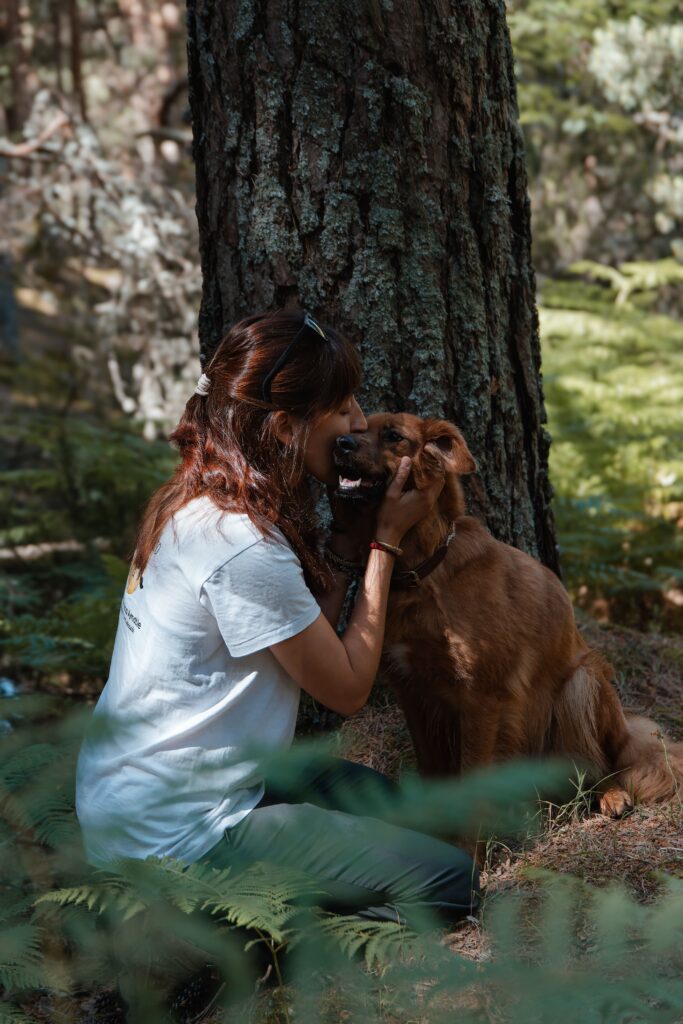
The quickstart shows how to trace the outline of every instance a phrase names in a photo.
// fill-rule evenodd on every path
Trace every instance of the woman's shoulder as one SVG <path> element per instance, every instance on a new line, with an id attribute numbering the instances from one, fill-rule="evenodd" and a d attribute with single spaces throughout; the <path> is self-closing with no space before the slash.
<path id="1" fill-rule="evenodd" d="M 246 514 L 219 509 L 209 497 L 203 496 L 194 499 L 173 515 L 161 536 L 161 545 L 175 561 L 179 562 L 187 574 L 198 579 L 207 577 L 217 568 L 254 545 L 260 544 L 264 539 L 263 535 Z"/>
<path id="2" fill-rule="evenodd" d="M 188 530 L 204 529 L 209 531 L 217 529 L 219 525 L 235 533 L 242 533 L 250 530 L 258 535 L 258 530 L 253 525 L 246 514 L 220 509 L 209 496 L 203 495 L 191 500 L 172 516 L 172 520 L 176 527 Z"/>
<path id="3" fill-rule="evenodd" d="M 186 548 L 208 545 L 212 552 L 225 552 L 227 557 L 238 554 L 256 544 L 273 545 L 283 555 L 293 553 L 289 542 L 278 526 L 271 524 L 266 535 L 253 522 L 247 514 L 220 509 L 208 496 L 202 496 L 192 500 L 173 516 L 167 527 L 167 531 L 173 534 L 176 543 L 180 543 Z"/>
<path id="4" fill-rule="evenodd" d="M 173 515 L 169 525 L 176 536 L 185 541 L 194 540 L 198 542 L 222 545 L 239 548 L 263 540 L 263 534 L 253 523 L 246 514 L 221 509 L 206 495 L 194 499 Z"/>

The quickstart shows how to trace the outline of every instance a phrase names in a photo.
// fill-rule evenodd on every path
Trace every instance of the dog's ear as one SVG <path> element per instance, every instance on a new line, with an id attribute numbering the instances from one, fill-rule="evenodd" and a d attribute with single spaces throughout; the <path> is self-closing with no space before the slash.
<path id="1" fill-rule="evenodd" d="M 426 453 L 441 460 L 447 472 L 452 472 L 460 475 L 464 475 L 475 472 L 477 468 L 476 463 L 461 433 L 455 425 L 445 420 L 430 420 L 425 423 L 423 448 Z"/>

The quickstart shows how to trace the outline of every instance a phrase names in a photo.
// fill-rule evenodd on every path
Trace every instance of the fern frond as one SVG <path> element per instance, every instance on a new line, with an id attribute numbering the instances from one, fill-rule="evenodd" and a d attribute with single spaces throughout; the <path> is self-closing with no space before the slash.
<path id="1" fill-rule="evenodd" d="M 45 743 L 34 743 L 23 746 L 10 755 L 6 760 L 0 762 L 0 783 L 9 790 L 13 790 L 44 771 L 56 760 L 61 757 L 62 753 L 58 747 Z"/>
<path id="2" fill-rule="evenodd" d="M 27 922 L 13 924 L 0 930 L 0 984 L 9 992 L 39 986 L 44 980 L 41 945 L 42 935 L 41 930 L 34 924 Z"/>
<path id="3" fill-rule="evenodd" d="M 0 1024 L 35 1024 L 35 1018 L 27 1016 L 24 1011 L 8 1003 L 0 1002 Z"/>
<path id="4" fill-rule="evenodd" d="M 171 858 L 149 858 L 145 860 L 118 861 L 104 878 L 95 878 L 90 883 L 75 887 L 58 889 L 39 895 L 35 905 L 48 904 L 82 906 L 93 911 L 115 910 L 126 920 L 154 904 L 165 902 L 187 914 L 197 910 L 205 911 L 237 926 L 265 931 L 279 941 L 284 941 L 288 922 L 299 911 L 293 901 L 315 896 L 319 890 L 310 878 L 290 869 L 256 863 L 239 872 L 231 868 L 219 870 L 204 863 L 198 863 L 187 866 Z"/>
<path id="5" fill-rule="evenodd" d="M 34 799 L 28 799 L 28 810 L 33 823 L 37 838 L 46 845 L 55 848 L 60 848 L 80 834 L 79 826 L 75 814 L 73 802 L 70 797 L 63 793 L 43 789 Z"/>
<path id="6" fill-rule="evenodd" d="M 32 895 L 25 895 L 21 889 L 11 890 L 7 887 L 3 887 L 0 891 L 0 925 L 13 919 L 17 919 L 31 910 L 33 906 L 35 897 Z"/>
<path id="7" fill-rule="evenodd" d="M 115 880 L 114 884 L 109 881 L 53 890 L 36 897 L 35 905 L 54 904 L 61 906 L 85 906 L 88 910 L 100 912 L 107 910 L 117 910 L 124 922 L 146 908 L 147 904 L 134 892 L 127 890 L 120 880 Z"/>
<path id="8" fill-rule="evenodd" d="M 317 926 L 323 939 L 331 942 L 348 957 L 352 958 L 362 951 L 368 968 L 377 963 L 395 962 L 405 952 L 407 947 L 415 943 L 417 937 L 403 925 L 388 921 L 373 921 L 360 919 L 354 915 L 331 915 L 320 920 Z"/>
<path id="9" fill-rule="evenodd" d="M 20 796 L 0 784 L 0 822 L 8 826 L 12 834 L 21 833 L 32 829 L 33 823 L 26 807 Z"/>
<path id="10" fill-rule="evenodd" d="M 196 908 L 221 917 L 230 923 L 242 927 L 257 929 L 267 932 L 278 941 L 284 941 L 287 923 L 299 911 L 293 902 L 305 898 L 309 901 L 321 891 L 309 877 L 289 868 L 257 862 L 240 871 L 229 868 L 220 870 L 199 862 L 184 868 L 176 861 L 165 860 L 158 863 L 158 867 L 165 876 L 164 889 L 177 907 L 187 913 Z"/>

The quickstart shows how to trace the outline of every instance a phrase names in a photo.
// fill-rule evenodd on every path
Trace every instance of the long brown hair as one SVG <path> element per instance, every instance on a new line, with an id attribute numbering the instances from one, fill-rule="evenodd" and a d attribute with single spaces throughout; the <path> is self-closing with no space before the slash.
<path id="1" fill-rule="evenodd" d="M 233 326 L 219 344 L 204 370 L 210 381 L 207 395 L 193 395 L 169 440 L 182 456 L 174 475 L 155 492 L 148 503 L 139 529 L 133 563 L 141 575 L 168 520 L 191 500 L 206 494 L 220 510 L 244 513 L 265 536 L 278 526 L 301 560 L 308 583 L 324 590 L 330 578 L 318 550 L 318 527 L 313 498 L 305 476 L 304 449 L 311 428 L 320 417 L 335 410 L 361 385 L 361 360 L 351 342 L 323 323 L 326 339 L 304 335 L 272 382 L 270 404 L 262 400 L 262 381 L 303 323 L 304 311 L 288 309 L 246 317 Z M 284 446 L 278 439 L 274 429 L 279 409 L 299 416 L 292 444 Z"/>

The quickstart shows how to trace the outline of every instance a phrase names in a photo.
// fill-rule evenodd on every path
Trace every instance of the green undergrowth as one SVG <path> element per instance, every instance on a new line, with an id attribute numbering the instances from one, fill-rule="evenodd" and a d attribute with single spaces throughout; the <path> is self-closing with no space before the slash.
<path id="1" fill-rule="evenodd" d="M 680 322 L 629 302 L 619 306 L 608 288 L 574 279 L 544 282 L 541 291 L 541 325 L 545 390 L 552 444 L 550 463 L 562 564 L 569 589 L 576 600 L 589 606 L 595 598 L 608 599 L 615 620 L 644 627 L 675 626 L 683 592 L 683 381 L 683 351 Z"/>
<path id="2" fill-rule="evenodd" d="M 0 548 L 3 553 L 0 578 L 0 650 L 10 668 L 52 678 L 68 671 L 72 677 L 102 678 L 108 667 L 120 601 L 139 517 L 149 494 L 170 474 L 176 457 L 165 442 L 145 442 L 135 424 L 68 391 L 73 384 L 73 366 L 66 360 L 49 355 L 25 361 L 17 367 L 3 367 L 2 377 L 14 387 L 14 399 L 0 416 Z M 36 544 L 48 546 L 37 558 Z"/>
<path id="3" fill-rule="evenodd" d="M 172 859 L 116 860 L 96 871 L 84 861 L 73 804 L 74 759 L 87 721 L 81 706 L 67 707 L 62 697 L 0 700 L 0 712 L 14 727 L 0 747 L 0 1022 L 81 1021 L 82 993 L 112 989 L 116 978 L 132 1004 L 130 1024 L 169 1024 L 167 1009 L 181 986 L 206 964 L 214 965 L 226 982 L 210 1020 L 263 1024 L 357 1020 L 397 1024 L 498 1021 L 522 1024 L 656 1022 L 675 1022 L 683 1011 L 680 977 L 683 930 L 683 887 L 673 878 L 661 875 L 657 900 L 642 907 L 618 885 L 598 889 L 576 879 L 536 870 L 526 886 L 485 901 L 485 920 L 491 954 L 475 961 L 458 954 L 444 938 L 443 922 L 405 904 L 402 923 L 331 914 L 322 897 L 323 880 L 276 859 L 269 847 L 249 866 L 234 860 L 220 870 L 201 864 L 186 866 Z M 565 793 L 570 766 L 557 762 L 519 762 L 471 774 L 464 780 L 403 779 L 398 794 L 375 788 L 348 794 L 348 809 L 439 835 L 455 828 L 463 837 L 524 834 L 540 793 Z M 260 757 L 263 775 L 280 781 L 316 771 L 324 745 L 302 743 L 285 752 Z M 347 856 L 359 864 L 364 855 L 351 829 Z M 329 837 L 323 833 L 306 837 L 324 852 Z"/>

